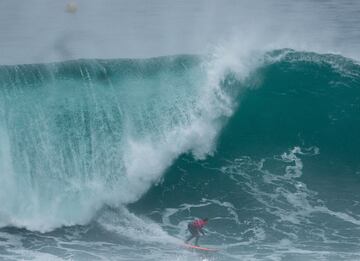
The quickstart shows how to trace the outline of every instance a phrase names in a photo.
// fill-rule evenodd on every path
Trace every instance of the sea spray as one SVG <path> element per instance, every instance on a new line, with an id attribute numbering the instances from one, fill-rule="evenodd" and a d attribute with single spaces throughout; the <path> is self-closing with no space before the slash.
<path id="1" fill-rule="evenodd" d="M 0 95 L 2 146 L 0 163 L 4 172 L 1 184 L 8 184 L 8 200 L 2 195 L 7 204 L 1 211 L 1 224 L 23 227 L 33 230 L 47 231 L 63 225 L 86 224 L 104 204 L 125 204 L 137 200 L 162 174 L 179 155 L 190 152 L 199 159 L 214 151 L 216 138 L 227 118 L 232 114 L 236 92 L 224 80 L 230 69 L 217 61 L 216 70 L 208 56 L 204 58 L 193 56 L 176 56 L 141 60 L 81 60 L 50 64 L 11 66 L 0 67 L 1 90 Z M 239 84 L 235 79 L 230 84 Z"/>

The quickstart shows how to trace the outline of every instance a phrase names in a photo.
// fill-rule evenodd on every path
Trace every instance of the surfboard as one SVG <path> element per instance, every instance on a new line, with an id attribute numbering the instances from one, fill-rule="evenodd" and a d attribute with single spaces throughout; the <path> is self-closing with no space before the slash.
<path id="1" fill-rule="evenodd" d="M 217 249 L 213 249 L 204 247 L 197 246 L 188 244 L 184 244 L 185 247 L 188 248 L 197 250 L 204 251 L 214 252 L 218 251 Z"/>

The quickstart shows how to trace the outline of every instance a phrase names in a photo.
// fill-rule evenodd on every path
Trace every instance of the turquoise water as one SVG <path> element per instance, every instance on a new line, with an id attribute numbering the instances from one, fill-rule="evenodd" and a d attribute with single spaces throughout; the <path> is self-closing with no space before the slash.
<path id="1" fill-rule="evenodd" d="M 111 59 L 107 60 L 85 59 L 55 63 L 0 66 L 0 177 L 2 206 L 0 212 L 0 257 L 5 260 L 33 259 L 38 260 L 297 260 L 359 260 L 360 226 L 360 160 L 358 150 L 360 143 L 360 66 L 357 61 L 338 55 L 279 49 L 240 56 L 204 55 L 182 55 L 143 59 Z M 195 217 L 210 217 L 206 235 L 199 243 L 221 249 L 218 253 L 206 256 L 185 250 L 179 246 L 187 234 L 186 224 Z"/>

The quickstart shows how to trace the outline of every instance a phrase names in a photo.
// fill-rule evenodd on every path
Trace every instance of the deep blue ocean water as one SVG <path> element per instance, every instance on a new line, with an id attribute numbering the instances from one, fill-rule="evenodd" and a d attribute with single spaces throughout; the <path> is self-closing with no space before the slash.
<path id="1" fill-rule="evenodd" d="M 257 4 L 211 1 L 211 6 L 219 8 L 219 14 L 229 10 L 227 19 L 216 17 L 233 37 L 228 42 L 216 27 L 206 50 L 199 51 L 200 43 L 210 39 L 204 35 L 201 41 L 192 34 L 184 36 L 188 45 L 162 49 L 158 44 L 153 53 L 141 48 L 140 55 L 124 54 L 117 50 L 112 54 L 87 48 L 83 53 L 69 43 L 61 46 L 69 56 L 37 54 L 16 55 L 15 47 L 8 47 L 8 43 L 18 39 L 5 30 L 10 42 L 1 39 L 0 44 L 6 52 L 1 53 L 0 79 L 0 260 L 360 260 L 360 246 L 360 66 L 356 47 L 360 46 L 357 13 L 360 9 L 356 1 L 323 1 L 321 6 L 309 0 L 295 6 L 274 1 L 272 5 L 261 2 Z M 283 18 L 275 19 L 278 12 L 287 11 L 285 17 L 292 17 L 276 43 L 263 42 L 265 31 L 252 24 L 251 42 L 237 25 L 236 10 L 246 13 L 243 8 L 249 8 L 249 19 L 264 8 L 268 11 L 259 26 L 271 20 L 278 30 Z M 217 248 L 219 252 L 207 254 L 182 248 L 182 241 L 187 235 L 187 225 L 192 219 L 206 216 L 210 218 L 205 237 L 200 238 L 200 245 Z M 145 14 L 139 21 L 151 20 L 150 27 L 157 31 L 159 13 L 180 31 L 189 29 L 181 20 L 177 23 L 165 15 L 167 5 L 160 1 L 155 5 L 142 7 Z M 212 20 L 205 4 L 176 1 L 174 6 L 191 22 L 195 19 L 192 7 L 205 19 Z M 310 8 L 318 8 L 322 23 L 308 29 L 309 35 L 298 29 Z M 288 29 L 297 30 L 304 45 L 289 39 Z M 123 4 L 130 10 L 140 4 Z M 203 31 L 207 28 L 201 19 L 197 18 Z M 38 47 L 31 48 L 35 41 L 27 43 L 35 54 Z M 133 39 L 129 30 L 124 39 Z M 82 14 L 79 3 L 78 18 Z"/>

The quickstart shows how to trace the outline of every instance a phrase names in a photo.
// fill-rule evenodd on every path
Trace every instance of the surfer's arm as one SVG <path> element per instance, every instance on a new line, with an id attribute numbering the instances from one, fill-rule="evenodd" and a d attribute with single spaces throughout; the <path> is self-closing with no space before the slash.
<path id="1" fill-rule="evenodd" d="M 205 235 L 205 233 L 203 229 L 201 228 L 200 227 L 199 231 L 204 237 Z"/>

